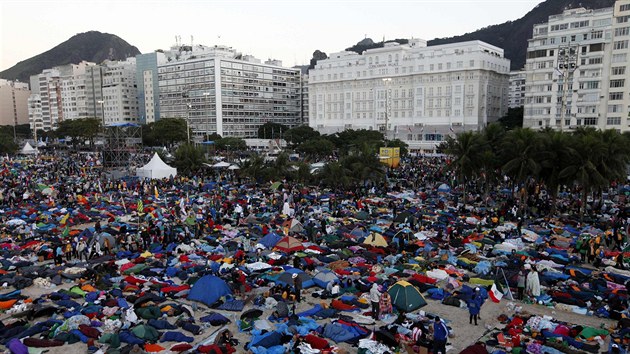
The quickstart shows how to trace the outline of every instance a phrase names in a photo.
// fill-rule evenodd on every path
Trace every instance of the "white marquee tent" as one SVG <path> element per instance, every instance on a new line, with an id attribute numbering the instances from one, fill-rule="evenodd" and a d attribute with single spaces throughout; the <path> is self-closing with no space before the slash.
<path id="1" fill-rule="evenodd" d="M 163 162 L 156 152 L 151 160 L 144 166 L 137 169 L 135 174 L 139 177 L 143 178 L 158 179 L 167 178 L 171 176 L 171 174 L 174 178 L 177 174 L 177 169 L 170 166 Z"/>
<path id="2" fill-rule="evenodd" d="M 28 155 L 37 154 L 37 150 L 31 146 L 31 144 L 27 142 L 20 152 L 22 154 Z"/>

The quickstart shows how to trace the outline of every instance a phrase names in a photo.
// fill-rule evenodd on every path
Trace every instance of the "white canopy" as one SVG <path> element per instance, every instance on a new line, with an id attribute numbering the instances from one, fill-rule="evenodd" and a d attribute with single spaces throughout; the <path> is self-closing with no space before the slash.
<path id="1" fill-rule="evenodd" d="M 21 149 L 20 153 L 23 154 L 31 155 L 32 154 L 37 154 L 37 150 L 30 145 L 31 144 L 27 142 L 25 146 Z"/>
<path id="2" fill-rule="evenodd" d="M 163 162 L 156 152 L 151 160 L 144 166 L 140 168 L 136 169 L 136 175 L 142 178 L 159 179 L 166 178 L 177 175 L 177 169 L 170 166 Z"/>

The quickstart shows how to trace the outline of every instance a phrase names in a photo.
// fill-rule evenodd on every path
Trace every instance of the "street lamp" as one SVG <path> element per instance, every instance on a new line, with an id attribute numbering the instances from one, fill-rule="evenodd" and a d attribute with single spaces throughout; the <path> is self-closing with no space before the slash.
<path id="1" fill-rule="evenodd" d="M 187 141 L 189 145 L 190 143 L 190 130 L 189 123 L 190 113 L 190 109 L 192 109 L 192 105 L 191 104 L 187 104 L 187 116 L 186 120 L 187 136 Z"/>
<path id="2" fill-rule="evenodd" d="M 577 46 L 573 46 L 569 45 L 569 46 L 559 48 L 558 53 L 558 64 L 556 70 L 558 70 L 560 78 L 562 76 L 562 94 L 560 118 L 560 130 L 564 132 L 565 124 L 565 118 L 567 102 L 567 98 L 569 87 L 569 80 L 573 78 L 573 73 L 578 69 L 578 50 Z"/>
<path id="3" fill-rule="evenodd" d="M 391 78 L 384 78 L 382 79 L 386 89 L 385 92 L 385 132 L 384 136 L 386 141 L 388 137 L 388 124 L 390 105 L 390 90 L 389 86 L 392 80 Z"/>
<path id="4" fill-rule="evenodd" d="M 104 100 L 98 100 L 97 103 L 100 104 L 101 108 L 102 120 L 103 128 L 105 127 L 105 123 L 104 106 Z"/>

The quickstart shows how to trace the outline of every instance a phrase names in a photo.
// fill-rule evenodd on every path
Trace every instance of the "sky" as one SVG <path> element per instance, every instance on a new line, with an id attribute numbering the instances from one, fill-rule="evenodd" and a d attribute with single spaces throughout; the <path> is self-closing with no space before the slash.
<path id="1" fill-rule="evenodd" d="M 4 70 L 22 61 L 52 48 L 76 34 L 92 30 L 114 34 L 135 46 L 143 53 L 168 48 L 175 43 L 175 37 L 180 36 L 183 44 L 228 45 L 245 54 L 250 54 L 262 60 L 271 58 L 282 60 L 284 66 L 307 64 L 316 48 L 329 54 L 351 46 L 367 36 L 375 41 L 399 38 L 421 38 L 426 40 L 462 34 L 487 26 L 520 18 L 543 0 L 275 0 L 76 0 L 0 0 L 0 70 Z"/>

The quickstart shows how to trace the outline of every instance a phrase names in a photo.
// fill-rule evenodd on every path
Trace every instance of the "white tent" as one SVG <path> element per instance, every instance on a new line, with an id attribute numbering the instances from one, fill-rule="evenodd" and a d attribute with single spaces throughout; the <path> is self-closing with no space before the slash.
<path id="1" fill-rule="evenodd" d="M 144 166 L 135 170 L 138 177 L 144 178 L 157 179 L 166 178 L 177 175 L 177 169 L 169 166 L 165 163 L 162 160 L 156 152 L 151 160 Z"/>
<path id="2" fill-rule="evenodd" d="M 28 155 L 37 154 L 37 150 L 30 145 L 31 144 L 27 142 L 25 146 L 21 149 L 20 153 Z"/>

